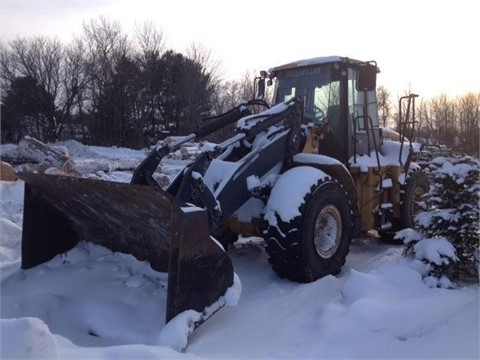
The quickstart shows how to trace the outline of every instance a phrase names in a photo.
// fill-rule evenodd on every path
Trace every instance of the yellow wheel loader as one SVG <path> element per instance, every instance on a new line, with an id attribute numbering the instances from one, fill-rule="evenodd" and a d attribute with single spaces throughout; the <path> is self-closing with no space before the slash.
<path id="1" fill-rule="evenodd" d="M 22 257 L 22 268 L 30 268 L 72 248 L 80 241 L 94 242 L 112 250 L 132 254 L 140 260 L 148 260 L 153 269 L 168 273 L 167 322 L 182 312 L 193 309 L 203 314 L 202 321 L 212 314 L 211 305 L 217 304 L 216 310 L 224 304 L 220 300 L 234 283 L 234 269 L 224 250 L 241 235 L 264 237 L 269 261 L 277 275 L 299 282 L 310 282 L 329 274 L 339 274 L 348 253 L 351 240 L 363 232 L 376 229 L 383 238 L 390 239 L 396 230 L 413 226 L 413 217 L 430 185 L 419 167 L 412 160 L 412 145 L 406 138 L 413 139 L 415 94 L 401 99 L 402 116 L 399 141 L 385 140 L 378 121 L 375 85 L 378 68 L 374 61 L 364 62 L 344 57 L 332 56 L 300 61 L 273 68 L 256 79 L 257 98 L 209 121 L 205 126 L 169 145 L 155 148 L 135 171 L 130 184 L 29 173 L 18 174 L 25 182 L 25 198 Z M 167 188 L 161 189 L 152 176 L 163 157 L 188 142 L 205 136 L 236 122 L 236 132 L 232 137 L 205 150 L 179 173 Z M 274 85 L 272 106 L 263 101 L 266 85 Z M 248 111 L 252 106 L 265 108 L 256 115 Z"/>

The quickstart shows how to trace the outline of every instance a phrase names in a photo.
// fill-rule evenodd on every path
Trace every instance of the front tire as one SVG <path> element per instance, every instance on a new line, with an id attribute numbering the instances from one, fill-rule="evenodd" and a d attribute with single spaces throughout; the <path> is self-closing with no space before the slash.
<path id="1" fill-rule="evenodd" d="M 273 270 L 281 277 L 300 282 L 311 282 L 330 274 L 335 275 L 339 273 L 346 260 L 350 245 L 353 227 L 351 206 L 347 195 L 341 186 L 335 181 L 326 178 L 321 180 L 304 195 L 302 204 L 299 209 L 300 214 L 289 221 L 282 220 L 278 213 L 275 214 L 276 224 L 270 224 L 267 231 L 266 250 Z"/>

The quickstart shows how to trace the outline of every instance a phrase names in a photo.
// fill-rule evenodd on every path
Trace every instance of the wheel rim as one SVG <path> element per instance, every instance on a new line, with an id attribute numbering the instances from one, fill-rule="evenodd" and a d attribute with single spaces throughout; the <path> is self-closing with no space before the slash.
<path id="1" fill-rule="evenodd" d="M 337 208 L 331 204 L 322 209 L 317 218 L 315 223 L 314 234 L 314 242 L 316 250 L 319 256 L 323 258 L 330 258 L 335 252 L 340 244 L 342 233 L 342 223 L 341 216 Z"/>

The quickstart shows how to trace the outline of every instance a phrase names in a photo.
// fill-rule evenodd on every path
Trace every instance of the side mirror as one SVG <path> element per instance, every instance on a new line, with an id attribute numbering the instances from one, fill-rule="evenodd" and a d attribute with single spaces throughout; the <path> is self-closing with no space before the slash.
<path id="1" fill-rule="evenodd" d="M 374 91 L 376 88 L 376 81 L 377 67 L 375 62 L 369 62 L 360 65 L 358 69 L 358 73 L 356 85 L 356 91 Z"/>

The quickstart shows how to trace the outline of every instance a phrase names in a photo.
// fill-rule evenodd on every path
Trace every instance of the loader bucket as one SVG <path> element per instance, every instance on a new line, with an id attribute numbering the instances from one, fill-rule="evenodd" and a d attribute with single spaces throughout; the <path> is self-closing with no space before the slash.
<path id="1" fill-rule="evenodd" d="M 185 310 L 194 310 L 200 313 L 221 298 L 233 283 L 234 274 L 232 263 L 222 248 L 210 236 L 207 216 L 205 210 L 185 206 L 172 196 L 158 188 L 97 180 L 19 172 L 18 177 L 25 181 L 24 211 L 22 241 L 22 269 L 31 268 L 73 248 L 80 241 L 92 242 L 116 252 L 131 254 L 141 261 L 148 261 L 153 269 L 162 272 L 168 272 L 168 282 L 166 312 L 166 322 Z"/>

